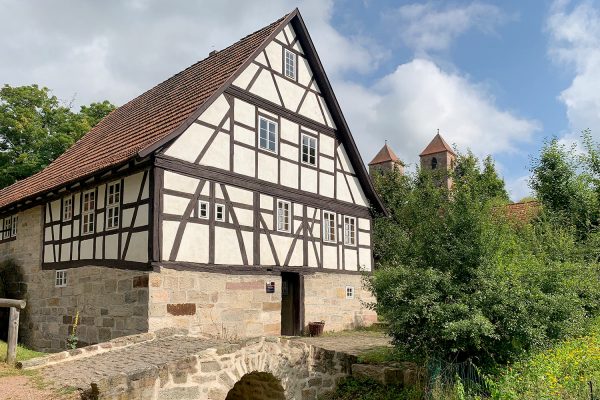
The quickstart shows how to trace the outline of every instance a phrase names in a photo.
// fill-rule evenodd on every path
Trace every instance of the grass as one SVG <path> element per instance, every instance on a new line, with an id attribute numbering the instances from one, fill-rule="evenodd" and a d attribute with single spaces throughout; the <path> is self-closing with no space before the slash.
<path id="1" fill-rule="evenodd" d="M 337 387 L 335 392 L 320 397 L 320 400 L 417 400 L 422 398 L 422 391 L 412 388 L 405 388 L 398 386 L 390 386 L 382 385 L 374 380 L 350 378 L 343 379 Z"/>
<path id="2" fill-rule="evenodd" d="M 596 319 L 595 327 L 588 336 L 567 340 L 550 349 L 536 353 L 526 360 L 505 368 L 491 384 L 492 388 L 492 398 L 499 400 L 510 400 L 517 399 L 530 400 L 561 399 L 565 400 L 586 399 L 591 399 L 589 381 L 593 383 L 594 399 L 600 399 L 600 319 Z"/>
<path id="3" fill-rule="evenodd" d="M 16 357 L 17 361 L 23 361 L 38 357 L 45 355 L 45 353 L 39 352 L 32 350 L 26 348 L 18 344 L 17 348 L 17 352 Z M 0 341 L 0 362 L 5 362 L 7 353 L 7 345 L 4 341 Z"/>

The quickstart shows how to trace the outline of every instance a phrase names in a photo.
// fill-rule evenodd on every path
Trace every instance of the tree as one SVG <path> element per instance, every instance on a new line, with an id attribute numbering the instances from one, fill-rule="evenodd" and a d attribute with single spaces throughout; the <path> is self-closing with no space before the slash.
<path id="1" fill-rule="evenodd" d="M 0 89 L 0 188 L 10 185 L 16 181 L 27 177 L 41 170 L 60 155 L 77 140 L 116 107 L 107 101 L 99 103 L 93 103 L 88 106 L 82 106 L 79 113 L 72 112 L 69 107 L 62 105 L 58 99 L 50 93 L 49 89 L 35 85 L 16 87 L 6 85 Z"/>
<path id="2" fill-rule="evenodd" d="M 504 186 L 489 158 L 480 166 L 473 154 L 458 155 L 453 187 L 448 189 L 441 185 L 435 171 L 420 171 L 414 175 L 401 177 L 393 172 L 374 179 L 375 186 L 392 218 L 377 217 L 374 224 L 375 252 L 378 264 L 374 274 L 368 278 L 368 285 L 378 302 L 371 305 L 389 324 L 389 331 L 395 344 L 414 356 L 460 361 L 470 358 L 484 366 L 515 359 L 530 349 L 547 344 L 568 335 L 583 332 L 589 316 L 598 313 L 600 298 L 598 267 L 581 257 L 574 230 L 547 219 L 525 226 L 515 226 L 498 211 L 507 201 Z"/>
<path id="3" fill-rule="evenodd" d="M 581 154 L 575 145 L 568 147 L 560 143 L 556 138 L 545 144 L 542 149 L 539 157 L 534 159 L 531 168 L 532 176 L 530 185 L 547 212 L 552 214 L 554 218 L 561 219 L 563 223 L 573 225 L 581 238 L 585 239 L 589 233 L 598 228 L 600 220 L 600 174 L 598 145 L 593 142 L 589 131 L 584 131 L 583 136 L 584 150 Z"/>

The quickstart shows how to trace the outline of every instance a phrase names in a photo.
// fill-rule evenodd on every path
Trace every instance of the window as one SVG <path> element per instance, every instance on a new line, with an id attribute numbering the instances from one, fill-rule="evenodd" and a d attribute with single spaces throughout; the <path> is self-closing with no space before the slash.
<path id="1" fill-rule="evenodd" d="M 2 237 L 3 239 L 7 239 L 10 238 L 12 230 L 12 217 L 8 216 L 10 217 L 6 217 L 3 222 L 3 232 Z"/>
<path id="2" fill-rule="evenodd" d="M 354 287 L 352 286 L 346 286 L 346 299 L 354 299 Z"/>
<path id="3" fill-rule="evenodd" d="M 107 216 L 106 229 L 114 229 L 119 227 L 120 208 L 121 190 L 121 182 L 115 182 L 107 185 L 107 199 L 106 214 Z"/>
<path id="4" fill-rule="evenodd" d="M 356 245 L 356 220 L 354 217 L 344 216 L 344 244 L 349 245 Z"/>
<path id="5" fill-rule="evenodd" d="M 436 169 L 437 167 L 438 162 L 436 157 L 433 157 L 431 160 L 431 169 Z"/>
<path id="6" fill-rule="evenodd" d="M 12 224 L 11 231 L 11 237 L 16 237 L 17 235 L 18 217 L 17 215 L 13 215 L 12 217 L 11 226 Z"/>
<path id="7" fill-rule="evenodd" d="M 199 218 L 208 219 L 208 202 L 204 201 L 199 201 L 198 206 L 198 216 Z"/>
<path id="8" fill-rule="evenodd" d="M 264 117 L 259 117 L 259 147 L 266 150 L 277 153 L 277 123 Z"/>
<path id="9" fill-rule="evenodd" d="M 63 199 L 63 219 L 64 221 L 68 221 L 72 219 L 73 213 L 73 202 L 72 197 L 68 197 Z"/>
<path id="10" fill-rule="evenodd" d="M 94 190 L 83 193 L 83 197 L 82 222 L 82 234 L 86 234 L 93 233 L 95 228 L 94 224 L 95 214 L 95 191 Z"/>
<path id="11" fill-rule="evenodd" d="M 311 136 L 306 135 L 302 134 L 302 162 L 308 164 L 312 165 L 316 165 L 316 157 L 317 143 L 317 139 Z"/>
<path id="12" fill-rule="evenodd" d="M 66 287 L 67 285 L 67 271 L 65 270 L 56 270 L 55 273 L 55 287 Z"/>
<path id="13" fill-rule="evenodd" d="M 292 51 L 285 49 L 284 54 L 285 52 L 284 58 L 285 56 L 285 76 L 292 79 L 296 80 L 296 56 Z"/>
<path id="14" fill-rule="evenodd" d="M 335 242 L 336 238 L 336 225 L 335 220 L 336 216 L 335 213 L 325 211 L 323 215 L 323 235 L 324 241 L 331 242 Z"/>
<path id="15" fill-rule="evenodd" d="M 282 200 L 277 200 L 277 231 L 290 232 L 290 203 Z"/>
<path id="16" fill-rule="evenodd" d="M 219 221 L 224 222 L 225 220 L 225 206 L 221 204 L 217 204 L 216 206 L 215 213 L 215 217 L 216 221 Z"/>

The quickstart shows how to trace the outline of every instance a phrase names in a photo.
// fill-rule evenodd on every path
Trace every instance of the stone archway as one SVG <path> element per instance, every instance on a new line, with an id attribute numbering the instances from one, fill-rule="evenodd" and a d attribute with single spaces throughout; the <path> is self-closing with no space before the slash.
<path id="1" fill-rule="evenodd" d="M 244 375 L 233 387 L 228 393 L 225 400 L 286 400 L 284 389 L 280 381 L 272 374 L 268 372 L 262 372 L 254 371 Z"/>

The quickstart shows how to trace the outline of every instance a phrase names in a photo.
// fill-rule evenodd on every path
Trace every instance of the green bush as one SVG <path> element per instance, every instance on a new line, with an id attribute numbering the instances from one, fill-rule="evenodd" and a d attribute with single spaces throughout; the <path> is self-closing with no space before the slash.
<path id="1" fill-rule="evenodd" d="M 439 177 L 424 172 L 404 177 L 391 173 L 375 177 L 375 186 L 393 215 L 390 219 L 378 218 L 375 224 L 376 252 L 379 267 L 367 282 L 378 302 L 371 306 L 389 322 L 389 330 L 395 344 L 418 358 L 460 362 L 470 359 L 479 366 L 490 367 L 517 359 L 532 350 L 571 336 L 584 333 L 591 318 L 600 310 L 600 268 L 590 258 L 575 224 L 566 224 L 553 214 L 542 214 L 530 224 L 515 223 L 502 212 L 506 199 L 502 188 L 489 160 L 481 171 L 476 159 L 470 154 L 458 157 L 453 189 L 449 190 L 438 185 Z"/>

